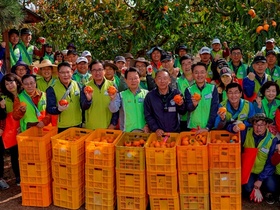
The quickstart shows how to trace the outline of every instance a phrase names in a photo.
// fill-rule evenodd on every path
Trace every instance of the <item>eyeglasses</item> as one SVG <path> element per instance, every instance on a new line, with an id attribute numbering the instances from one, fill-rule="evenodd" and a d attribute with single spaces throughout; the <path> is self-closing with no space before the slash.
<path id="1" fill-rule="evenodd" d="M 31 86 L 36 85 L 36 82 L 32 82 L 28 83 L 23 83 L 24 86 Z"/>
<path id="2" fill-rule="evenodd" d="M 137 64 L 136 68 L 146 68 L 146 66 L 144 65 L 140 65 L 138 66 Z"/>
<path id="3" fill-rule="evenodd" d="M 241 52 L 233 52 L 232 55 L 235 56 L 241 55 Z"/>
<path id="4" fill-rule="evenodd" d="M 226 93 L 229 95 L 239 95 L 241 93 L 238 91 L 234 92 L 230 92 Z"/>
<path id="5" fill-rule="evenodd" d="M 139 76 L 138 78 L 127 78 L 128 81 L 135 81 L 139 80 Z"/>
<path id="6" fill-rule="evenodd" d="M 103 69 L 99 68 L 101 69 L 92 69 L 91 72 L 96 73 L 100 73 L 105 69 L 101 68 Z"/>

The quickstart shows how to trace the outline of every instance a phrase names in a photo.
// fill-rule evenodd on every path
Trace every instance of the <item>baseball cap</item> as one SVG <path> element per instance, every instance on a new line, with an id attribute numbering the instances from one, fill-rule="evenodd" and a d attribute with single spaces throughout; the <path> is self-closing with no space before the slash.
<path id="1" fill-rule="evenodd" d="M 225 76 L 223 75 L 232 76 L 232 73 L 230 68 L 226 67 L 222 67 L 220 70 L 220 76 Z"/>
<path id="2" fill-rule="evenodd" d="M 275 43 L 275 39 L 273 38 L 269 39 L 268 40 L 267 38 L 266 43 L 269 42 Z"/>
<path id="3" fill-rule="evenodd" d="M 26 34 L 32 35 L 32 31 L 31 33 L 30 29 L 26 28 L 22 28 L 20 32 L 21 35 Z"/>
<path id="4" fill-rule="evenodd" d="M 161 57 L 161 62 L 168 60 L 168 61 L 172 60 L 172 56 L 171 55 L 167 53 L 163 53 Z"/>
<path id="5" fill-rule="evenodd" d="M 267 50 L 266 56 L 273 54 L 272 55 L 276 56 L 276 52 L 273 50 L 269 50 L 268 52 Z"/>
<path id="6" fill-rule="evenodd" d="M 91 53 L 88 51 L 87 50 L 83 51 L 83 53 L 81 55 L 81 57 L 85 57 L 88 56 L 92 57 Z"/>
<path id="7" fill-rule="evenodd" d="M 252 61 L 253 65 L 255 63 L 263 62 L 261 63 L 266 63 L 267 61 L 265 57 L 263 56 L 255 56 L 253 62 Z"/>
<path id="8" fill-rule="evenodd" d="M 124 57 L 122 56 L 116 56 L 114 60 L 114 63 L 121 62 L 119 61 L 126 63 L 126 61 Z"/>
<path id="9" fill-rule="evenodd" d="M 206 47 L 202 47 L 199 52 L 199 54 L 205 54 L 208 53 L 206 54 L 211 54 L 210 49 L 211 48 Z"/>
<path id="10" fill-rule="evenodd" d="M 74 44 L 73 43 L 69 43 L 66 48 L 67 49 L 69 50 L 69 48 L 74 48 L 72 49 L 76 50 L 76 48 Z"/>
<path id="11" fill-rule="evenodd" d="M 130 53 L 124 53 L 123 56 L 124 57 L 127 59 L 128 58 L 133 59 L 134 58 L 132 54 Z"/>
<path id="12" fill-rule="evenodd" d="M 220 40 L 218 38 L 214 38 L 216 39 L 213 39 L 212 44 L 221 44 Z"/>
<path id="13" fill-rule="evenodd" d="M 86 57 L 78 57 L 76 61 L 77 64 L 81 63 L 79 62 L 84 62 L 88 63 L 88 61 Z"/>

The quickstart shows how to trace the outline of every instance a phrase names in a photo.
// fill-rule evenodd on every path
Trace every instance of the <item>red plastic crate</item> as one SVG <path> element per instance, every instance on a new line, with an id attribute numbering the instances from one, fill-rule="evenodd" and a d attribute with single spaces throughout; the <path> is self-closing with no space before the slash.
<path id="1" fill-rule="evenodd" d="M 220 210 L 238 210 L 242 209 L 241 197 L 241 193 L 239 194 L 227 194 L 211 193 L 210 196 L 211 209 Z"/>
<path id="2" fill-rule="evenodd" d="M 208 147 L 209 147 L 209 164 L 210 169 L 240 169 L 241 167 L 241 152 L 240 139 L 240 135 L 238 134 L 233 134 L 229 132 L 225 131 L 216 131 L 216 130 L 210 132 L 210 142 L 214 142 L 212 141 L 218 139 L 224 142 L 229 142 L 227 143 L 209 143 Z M 229 143 L 233 136 L 235 136 L 238 140 L 235 142 Z"/>
<path id="3" fill-rule="evenodd" d="M 142 139 L 146 142 L 150 134 L 144 133 L 136 133 L 133 132 L 129 133 L 124 133 L 120 138 L 116 145 L 116 169 L 127 169 L 132 170 L 130 169 L 137 170 L 145 170 L 145 149 L 142 145 L 141 147 L 125 146 L 125 142 L 132 142 L 136 140 Z"/>
<path id="4" fill-rule="evenodd" d="M 71 164 L 73 165 L 67 164 L 62 164 L 58 162 L 54 161 L 52 161 L 52 174 L 55 184 L 61 185 L 67 187 L 78 187 L 80 184 L 85 182 L 85 166 L 84 161 L 79 162 L 81 163 L 75 164 Z"/>
<path id="5" fill-rule="evenodd" d="M 241 193 L 241 169 L 234 169 L 236 170 L 231 169 L 225 170 L 226 169 L 221 170 L 211 169 L 210 172 L 210 187 L 211 193 L 231 194 L 237 194 Z"/>
<path id="6" fill-rule="evenodd" d="M 164 137 L 159 137 L 154 133 L 152 133 L 149 137 L 147 142 L 145 146 L 146 156 L 146 167 L 147 171 L 162 172 L 168 172 L 175 171 L 177 170 L 176 159 L 176 145 L 178 144 L 179 138 L 178 139 L 179 135 L 178 133 L 171 133 L 169 134 L 170 136 L 167 140 L 168 143 L 174 141 L 176 142 L 174 147 L 170 148 L 160 148 L 150 147 L 150 145 L 154 140 L 158 141 L 162 141 Z"/>
<path id="7" fill-rule="evenodd" d="M 190 172 L 178 171 L 179 187 L 179 192 L 182 194 L 188 194 L 192 193 L 197 194 L 205 194 L 209 193 L 209 175 L 208 171 L 196 172 Z"/>
<path id="8" fill-rule="evenodd" d="M 86 209 L 101 210 L 114 210 L 116 205 L 116 197 L 114 191 L 97 190 L 90 188 L 86 188 L 85 193 L 86 191 L 85 204 Z"/>
<path id="9" fill-rule="evenodd" d="M 177 193 L 176 195 L 172 196 L 164 196 L 164 197 L 156 195 L 149 195 L 150 201 L 150 209 L 153 210 L 180 210 L 179 201 L 179 197 Z"/>
<path id="10" fill-rule="evenodd" d="M 124 194 L 118 193 L 117 196 L 117 202 L 118 208 L 116 209 L 123 210 L 142 210 L 146 209 L 148 202 L 148 196 L 145 194 Z"/>
<path id="11" fill-rule="evenodd" d="M 52 137 L 52 145 L 53 159 L 54 161 L 66 164 L 76 164 L 82 161 L 84 161 L 85 157 L 85 142 L 84 144 L 85 139 L 89 134 L 93 132 L 92 130 L 80 128 L 74 128 L 74 127 L 66 130 Z"/>
<path id="12" fill-rule="evenodd" d="M 52 203 L 52 186 L 51 182 L 50 182 L 46 184 L 30 184 L 22 182 L 19 184 L 21 185 L 22 201 L 22 205 L 25 206 L 47 207 Z"/>
<path id="13" fill-rule="evenodd" d="M 195 132 L 181 132 L 179 138 L 180 140 L 177 146 L 177 157 L 178 171 L 204 171 L 208 170 L 208 132 L 206 132 L 199 135 L 201 135 L 205 138 L 207 142 L 206 145 L 196 146 L 191 145 L 185 146 L 181 146 L 181 141 L 183 137 L 187 137 L 191 139 L 195 138 L 196 134 Z"/>
<path id="14" fill-rule="evenodd" d="M 134 170 L 126 170 L 116 169 L 116 179 L 117 189 L 117 193 L 121 193 L 125 194 L 129 193 L 130 194 L 145 194 L 146 192 L 146 173 L 144 170 L 140 171 Z"/>
<path id="15" fill-rule="evenodd" d="M 178 171 L 172 172 L 161 172 L 163 173 L 157 172 L 151 172 L 147 171 L 147 182 L 148 194 L 151 195 L 171 196 L 177 195 L 178 191 L 177 172 Z"/>
<path id="16" fill-rule="evenodd" d="M 209 194 L 180 194 L 180 206 L 182 210 L 184 209 L 193 210 L 208 210 L 210 209 L 209 202 Z"/>
<path id="17" fill-rule="evenodd" d="M 95 167 L 86 164 L 85 169 L 85 177 L 86 187 L 89 188 L 95 188 L 93 189 L 98 190 L 113 191 L 115 188 L 115 168 L 113 167 Z"/>
<path id="18" fill-rule="evenodd" d="M 19 152 L 19 160 L 24 161 L 38 162 L 50 160 L 52 156 L 51 140 L 51 137 L 57 134 L 57 127 L 52 127 L 48 126 L 41 128 L 39 128 L 35 126 L 36 127 L 32 127 L 25 131 L 17 135 L 18 148 Z"/>

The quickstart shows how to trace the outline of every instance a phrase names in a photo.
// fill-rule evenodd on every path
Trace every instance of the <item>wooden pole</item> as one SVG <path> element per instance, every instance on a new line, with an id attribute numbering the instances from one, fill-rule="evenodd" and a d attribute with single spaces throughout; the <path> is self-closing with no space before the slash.
<path id="1" fill-rule="evenodd" d="M 8 30 L 7 30 L 5 31 L 4 31 L 2 35 L 4 43 L 5 41 L 6 43 L 5 58 L 4 63 L 5 69 L 5 73 L 7 73 L 5 74 L 10 73 L 11 69 L 10 59 L 9 42 Z"/>

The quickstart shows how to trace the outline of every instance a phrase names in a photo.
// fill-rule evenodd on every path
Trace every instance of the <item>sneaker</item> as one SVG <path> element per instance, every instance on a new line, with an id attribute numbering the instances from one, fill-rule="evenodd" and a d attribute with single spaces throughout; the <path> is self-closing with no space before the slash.
<path id="1" fill-rule="evenodd" d="M 273 197 L 272 193 L 267 193 L 265 197 L 265 199 L 267 203 L 268 204 L 273 205 L 275 202 L 274 195 Z"/>
<path id="2" fill-rule="evenodd" d="M 16 177 L 16 185 L 19 186 L 20 186 L 20 180 L 21 182 L 20 177 Z"/>
<path id="3" fill-rule="evenodd" d="M 9 186 L 4 179 L 0 179 L 0 189 L 4 190 L 9 188 Z"/>

